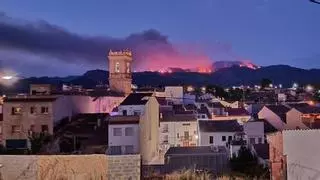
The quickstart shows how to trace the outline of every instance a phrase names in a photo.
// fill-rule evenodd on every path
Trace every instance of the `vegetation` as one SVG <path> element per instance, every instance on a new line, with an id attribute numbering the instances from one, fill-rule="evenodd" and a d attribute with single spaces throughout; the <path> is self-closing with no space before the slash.
<path id="1" fill-rule="evenodd" d="M 252 179 L 256 179 L 254 178 L 261 179 L 265 179 L 269 178 L 269 173 L 267 168 L 263 167 L 263 165 L 259 164 L 257 156 L 253 155 L 251 151 L 243 145 L 238 152 L 238 156 L 234 156 L 230 161 L 231 168 L 232 172 L 232 174 L 234 174 L 241 177 L 249 177 Z"/>
<path id="2" fill-rule="evenodd" d="M 31 144 L 31 154 L 38 154 L 42 151 L 41 150 L 42 147 L 50 142 L 52 138 L 50 137 L 53 137 L 49 134 L 45 132 L 37 133 L 33 132 L 29 137 L 29 140 Z"/>
<path id="3" fill-rule="evenodd" d="M 263 89 L 270 86 L 271 83 L 272 85 L 272 81 L 270 79 L 264 78 L 261 80 L 261 88 Z"/>
<path id="4" fill-rule="evenodd" d="M 174 172 L 174 173 L 166 175 L 164 179 L 167 180 L 208 180 L 213 179 L 211 175 L 205 172 L 199 173 L 195 173 L 194 171 L 188 170 L 184 170 L 182 171 Z"/>

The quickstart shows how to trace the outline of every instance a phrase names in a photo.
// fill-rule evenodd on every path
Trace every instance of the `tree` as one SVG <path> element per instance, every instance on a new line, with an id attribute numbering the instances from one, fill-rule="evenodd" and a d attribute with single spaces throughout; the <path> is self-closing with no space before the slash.
<path id="1" fill-rule="evenodd" d="M 29 136 L 29 140 L 31 144 L 31 152 L 32 154 L 36 154 L 40 153 L 42 147 L 51 141 L 51 135 L 45 132 L 37 133 L 34 132 Z"/>
<path id="2" fill-rule="evenodd" d="M 270 79 L 264 78 L 261 80 L 261 88 L 263 89 L 270 86 L 271 83 L 272 85 L 272 81 Z"/>
<path id="3" fill-rule="evenodd" d="M 258 159 L 258 157 L 253 154 L 252 153 L 249 149 L 244 146 L 242 146 L 239 151 L 238 154 L 238 156 L 234 156 L 230 161 L 231 167 L 233 173 L 241 174 L 245 176 L 248 176 L 252 178 L 255 177 L 259 179 L 262 178 L 262 179 L 268 176 L 268 169 L 259 164 Z"/>

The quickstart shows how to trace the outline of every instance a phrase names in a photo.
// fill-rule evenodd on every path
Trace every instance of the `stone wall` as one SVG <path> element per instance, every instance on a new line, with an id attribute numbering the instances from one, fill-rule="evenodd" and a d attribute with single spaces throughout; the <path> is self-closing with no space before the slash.
<path id="1" fill-rule="evenodd" d="M 125 155 L 117 156 L 95 155 L 43 155 L 39 156 L 27 155 L 16 156 L 10 155 L 2 155 L 0 158 L 0 164 L 1 180 L 95 180 L 120 179 L 140 179 L 140 164 L 141 160 L 140 155 Z"/>
<path id="2" fill-rule="evenodd" d="M 129 179 L 134 180 L 140 180 L 141 170 L 141 160 L 140 155 L 119 155 L 117 156 L 108 156 L 108 167 L 109 167 L 107 172 L 109 180 L 125 180 Z"/>

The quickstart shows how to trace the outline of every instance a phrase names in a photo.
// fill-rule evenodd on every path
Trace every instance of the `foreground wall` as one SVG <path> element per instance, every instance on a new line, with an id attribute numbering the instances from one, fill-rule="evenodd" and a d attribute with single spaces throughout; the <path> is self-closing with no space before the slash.
<path id="1" fill-rule="evenodd" d="M 117 156 L 95 155 L 61 155 L 39 156 L 23 155 L 19 156 L 3 155 L 0 158 L 0 169 L 1 175 L 0 179 L 9 180 L 85 180 L 93 180 L 100 179 L 98 180 L 117 179 L 140 179 L 140 155 L 127 155 Z"/>

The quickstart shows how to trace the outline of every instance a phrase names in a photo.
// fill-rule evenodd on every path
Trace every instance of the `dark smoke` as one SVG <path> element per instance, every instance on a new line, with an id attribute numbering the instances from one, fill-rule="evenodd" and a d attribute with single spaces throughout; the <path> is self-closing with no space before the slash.
<path id="1" fill-rule="evenodd" d="M 152 29 L 139 33 L 129 35 L 127 38 L 119 39 L 108 37 L 95 37 L 83 36 L 68 31 L 60 27 L 52 25 L 43 21 L 35 23 L 25 22 L 20 22 L 11 18 L 0 12 L 0 49 L 19 50 L 42 55 L 46 55 L 66 61 L 73 61 L 77 60 L 92 63 L 106 62 L 106 56 L 109 50 L 118 50 L 127 48 L 132 49 L 137 60 L 142 59 L 149 54 L 155 52 L 159 52 L 171 54 L 175 53 L 174 49 L 166 37 L 156 30 Z M 136 61 L 136 66 L 140 62 Z"/>

